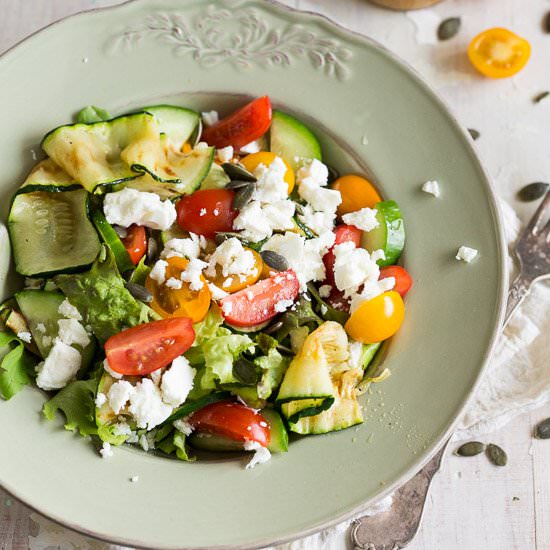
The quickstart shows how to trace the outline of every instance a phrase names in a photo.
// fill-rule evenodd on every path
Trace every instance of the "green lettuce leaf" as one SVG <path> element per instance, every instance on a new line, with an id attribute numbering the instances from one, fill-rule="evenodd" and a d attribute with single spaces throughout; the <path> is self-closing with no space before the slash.
<path id="1" fill-rule="evenodd" d="M 72 431 L 78 430 L 80 435 L 84 437 L 97 434 L 97 428 L 95 418 L 95 396 L 98 382 L 97 379 L 74 381 L 61 390 L 52 398 L 43 405 L 43 415 L 49 420 L 54 420 L 57 411 L 62 412 L 66 418 L 65 429 Z"/>
<path id="2" fill-rule="evenodd" d="M 0 332 L 0 394 L 5 400 L 9 400 L 20 391 L 23 387 L 31 382 L 35 363 L 30 354 L 25 350 L 23 342 L 14 335 L 6 332 Z"/>
<path id="3" fill-rule="evenodd" d="M 313 311 L 311 300 L 306 299 L 302 294 L 300 299 L 292 309 L 286 311 L 280 318 L 283 324 L 281 328 L 277 331 L 276 336 L 277 340 L 281 342 L 288 336 L 291 330 L 303 326 L 307 326 L 312 330 L 313 330 L 322 324 L 323 320 Z"/>
<path id="4" fill-rule="evenodd" d="M 350 315 L 344 311 L 336 309 L 322 299 L 317 289 L 314 284 L 311 282 L 307 284 L 309 293 L 312 295 L 317 305 L 317 311 L 322 318 L 327 321 L 334 321 L 344 325 Z"/>
<path id="5" fill-rule="evenodd" d="M 176 430 L 173 437 L 173 444 L 176 450 L 176 455 L 178 459 L 185 461 L 194 461 L 197 459 L 189 456 L 187 452 L 185 444 L 186 436 L 182 433 Z"/>
<path id="6" fill-rule="evenodd" d="M 105 110 L 99 107 L 93 106 L 90 105 L 84 108 L 77 114 L 76 119 L 76 123 L 83 123 L 87 124 L 104 121 L 111 119 L 111 115 Z"/>
<path id="7" fill-rule="evenodd" d="M 135 300 L 125 287 L 124 281 L 117 270 L 115 260 L 110 250 L 105 249 L 104 258 L 98 258 L 90 270 L 79 274 L 72 274 L 56 275 L 55 281 L 72 305 L 76 307 L 84 317 L 84 324 L 89 324 L 102 345 L 111 336 L 118 333 L 127 328 L 141 324 L 150 320 L 149 308 Z"/>
<path id="8" fill-rule="evenodd" d="M 146 259 L 147 255 L 144 255 L 139 262 L 133 271 L 130 277 L 129 281 L 136 284 L 144 285 L 147 278 L 151 270 L 151 268 L 145 264 Z"/>
<path id="9" fill-rule="evenodd" d="M 256 344 L 263 354 L 254 359 L 254 364 L 261 370 L 261 376 L 257 386 L 257 394 L 260 399 L 267 399 L 276 387 L 278 387 L 290 362 L 290 358 L 284 356 L 277 350 L 278 340 L 266 334 L 261 333 L 256 336 Z"/>

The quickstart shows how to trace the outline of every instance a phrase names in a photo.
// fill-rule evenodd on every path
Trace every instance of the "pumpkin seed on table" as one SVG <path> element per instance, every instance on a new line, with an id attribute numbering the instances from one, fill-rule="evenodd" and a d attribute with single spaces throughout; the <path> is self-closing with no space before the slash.
<path id="1" fill-rule="evenodd" d="M 254 182 L 249 182 L 248 185 L 239 189 L 235 192 L 235 196 L 232 202 L 232 209 L 242 209 L 251 199 L 254 193 L 256 186 Z"/>
<path id="2" fill-rule="evenodd" d="M 274 269 L 278 271 L 285 271 L 289 268 L 289 264 L 287 260 L 281 255 L 273 251 L 269 250 L 265 250 L 259 253 L 265 264 Z"/>
<path id="3" fill-rule="evenodd" d="M 550 418 L 547 418 L 541 422 L 536 426 L 535 433 L 535 437 L 539 439 L 550 439 Z"/>
<path id="4" fill-rule="evenodd" d="M 533 98 L 533 102 L 537 104 L 549 96 L 550 96 L 550 91 L 543 91 L 538 94 Z"/>
<path id="5" fill-rule="evenodd" d="M 507 454 L 502 448 L 495 444 L 487 444 L 486 451 L 486 455 L 490 462 L 496 466 L 505 466 L 507 463 Z"/>
<path id="6" fill-rule="evenodd" d="M 446 19 L 440 23 L 437 32 L 438 39 L 443 41 L 448 40 L 454 37 L 459 31 L 461 24 L 461 17 L 452 17 Z"/>
<path id="7" fill-rule="evenodd" d="M 480 136 L 480 132 L 478 130 L 471 128 L 469 128 L 467 129 L 471 136 L 473 140 L 477 140 Z"/>
<path id="8" fill-rule="evenodd" d="M 473 441 L 465 443 L 456 449 L 455 454 L 459 456 L 469 457 L 471 456 L 475 456 L 481 453 L 485 450 L 485 444 L 477 441 Z"/>
<path id="9" fill-rule="evenodd" d="M 528 202 L 536 200 L 544 196 L 548 189 L 550 185 L 544 182 L 535 182 L 527 185 L 518 191 L 517 195 L 519 200 L 524 202 Z"/>

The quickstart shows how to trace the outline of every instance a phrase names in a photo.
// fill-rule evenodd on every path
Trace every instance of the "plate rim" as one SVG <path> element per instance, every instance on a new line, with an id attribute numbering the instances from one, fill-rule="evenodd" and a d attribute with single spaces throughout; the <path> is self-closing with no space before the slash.
<path id="1" fill-rule="evenodd" d="M 347 511 L 294 533 L 276 539 L 270 538 L 244 545 L 182 546 L 178 550 L 256 550 L 267 546 L 288 543 L 314 534 L 354 518 L 367 510 L 369 505 L 385 498 L 409 480 L 424 467 L 450 438 L 463 413 L 473 398 L 486 370 L 503 328 L 510 274 L 507 265 L 507 247 L 501 209 L 493 182 L 473 146 L 468 130 L 459 121 L 452 108 L 431 86 L 425 77 L 407 61 L 374 38 L 348 28 L 325 14 L 286 5 L 277 0 L 256 0 L 257 7 L 277 13 L 290 13 L 308 17 L 320 24 L 330 33 L 336 31 L 347 38 L 352 37 L 355 42 L 381 51 L 394 63 L 408 73 L 446 116 L 454 129 L 458 131 L 474 165 L 480 174 L 493 219 L 493 225 L 496 230 L 498 247 L 497 252 L 499 270 L 497 300 L 492 331 L 484 354 L 481 358 L 481 365 L 469 392 L 440 436 L 417 461 L 397 479 L 374 497 L 367 500 Z M 34 512 L 61 526 L 98 541 L 123 545 L 142 550 L 157 550 L 174 546 L 149 546 L 127 538 L 106 537 L 79 525 L 73 524 L 62 518 L 56 517 L 19 497 L 16 490 L 9 488 L 0 479 L 0 489 Z M 84 18 L 93 13 L 122 10 L 130 4 L 154 4 L 155 0 L 126 0 L 118 4 L 87 9 L 62 17 L 28 34 L 0 54 L 0 64 L 22 45 L 30 41 L 42 32 L 74 18 Z M 223 0 L 236 4 L 244 0 Z M 443 460 L 449 448 L 444 451 Z"/>

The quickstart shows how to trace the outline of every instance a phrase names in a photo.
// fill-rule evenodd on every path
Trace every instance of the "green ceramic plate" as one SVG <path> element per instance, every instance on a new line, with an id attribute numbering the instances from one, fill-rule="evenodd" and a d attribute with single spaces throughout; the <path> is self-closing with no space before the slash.
<path id="1" fill-rule="evenodd" d="M 33 151 L 46 131 L 65 122 L 85 104 L 101 105 L 113 113 L 156 101 L 171 101 L 202 109 L 215 107 L 225 112 L 248 97 L 268 93 L 275 103 L 301 116 L 321 134 L 328 161 L 343 169 L 369 170 L 385 196 L 399 201 L 406 221 L 408 240 L 404 260 L 416 283 L 407 299 L 407 317 L 404 327 L 392 341 L 385 360 L 394 375 L 365 399 L 366 422 L 357 429 L 298 440 L 287 454 L 275 455 L 270 463 L 246 472 L 240 459 L 188 464 L 120 449 L 111 460 L 100 460 L 88 443 L 40 417 L 44 394 L 29 387 L 10 402 L 1 402 L 2 450 L 0 457 L 0 485 L 27 504 L 55 520 L 86 533 L 123 544 L 158 548 L 251 547 L 291 539 L 344 519 L 407 479 L 423 464 L 450 430 L 476 383 L 496 337 L 506 285 L 503 242 L 494 198 L 467 136 L 440 101 L 414 73 L 376 43 L 341 28 L 323 18 L 259 0 L 142 0 L 73 17 L 45 29 L 4 55 L 0 61 L 0 103 L 2 107 L 0 182 L 0 218 L 5 220 L 11 195 L 33 163 Z M 0 297 L 8 297 L 17 282 L 8 264 L 7 239 L 0 231 Z M 481 255 L 470 265 L 453 258 L 462 243 L 479 249 Z M 430 178 L 439 180 L 443 196 L 438 200 L 420 191 L 421 184 Z M 128 481 L 139 474 L 139 483 Z"/>

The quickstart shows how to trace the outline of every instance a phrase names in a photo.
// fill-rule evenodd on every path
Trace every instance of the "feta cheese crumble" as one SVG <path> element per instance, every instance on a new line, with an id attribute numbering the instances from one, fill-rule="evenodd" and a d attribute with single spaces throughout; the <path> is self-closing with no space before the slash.
<path id="1" fill-rule="evenodd" d="M 103 445 L 99 452 L 104 459 L 111 458 L 113 455 L 111 444 L 107 442 L 103 442 Z"/>
<path id="2" fill-rule="evenodd" d="M 104 211 L 106 219 L 109 223 L 119 225 L 125 227 L 135 224 L 159 230 L 166 230 L 176 221 L 176 210 L 174 204 L 169 200 L 162 201 L 156 193 L 144 192 L 129 188 L 125 188 L 121 190 L 106 194 L 104 201 Z"/>
<path id="3" fill-rule="evenodd" d="M 107 402 L 107 398 L 105 394 L 100 392 L 101 393 L 98 393 L 96 397 L 95 402 L 96 407 L 100 408 L 101 407 Z"/>
<path id="4" fill-rule="evenodd" d="M 119 414 L 128 402 L 135 388 L 127 380 L 121 380 L 112 384 L 107 394 L 107 398 L 109 402 L 109 405 L 115 414 Z"/>
<path id="5" fill-rule="evenodd" d="M 150 430 L 165 421 L 170 415 L 172 411 L 172 407 L 163 402 L 160 389 L 148 378 L 144 378 L 135 386 L 133 391 L 130 396 L 130 401 L 129 412 L 134 416 L 138 428 Z"/>
<path id="6" fill-rule="evenodd" d="M 277 302 L 274 307 L 275 311 L 279 313 L 285 312 L 287 309 L 293 305 L 294 301 L 289 299 L 287 300 L 284 299 Z"/>
<path id="7" fill-rule="evenodd" d="M 156 282 L 159 286 L 165 283 L 166 277 L 166 269 L 168 266 L 168 262 L 164 260 L 159 259 L 154 265 L 149 274 L 149 277 Z"/>
<path id="8" fill-rule="evenodd" d="M 376 215 L 378 210 L 370 208 L 363 208 L 360 210 L 343 215 L 342 219 L 345 224 L 352 225 L 363 231 L 368 232 L 378 227 L 379 223 Z"/>
<path id="9" fill-rule="evenodd" d="M 210 290 L 212 297 L 212 299 L 216 301 L 225 298 L 229 294 L 212 283 L 207 283 L 208 287 Z"/>
<path id="10" fill-rule="evenodd" d="M 327 285 L 322 285 L 318 290 L 319 294 L 321 298 L 325 298 L 329 297 L 332 289 L 331 285 Z"/>
<path id="11" fill-rule="evenodd" d="M 185 282 L 189 283 L 189 288 L 194 291 L 198 291 L 202 289 L 205 283 L 202 278 L 202 272 L 208 265 L 207 263 L 201 260 L 193 258 L 189 260 L 189 262 L 186 267 L 180 274 L 180 279 Z"/>
<path id="12" fill-rule="evenodd" d="M 231 161 L 234 155 L 234 150 L 232 146 L 227 146 L 216 150 L 218 151 L 217 152 L 217 157 L 220 162 L 223 163 Z"/>
<path id="13" fill-rule="evenodd" d="M 185 435 L 188 436 L 194 431 L 194 427 L 187 421 L 188 417 L 184 417 L 186 418 L 179 419 L 173 422 L 173 426 L 179 431 Z"/>
<path id="14" fill-rule="evenodd" d="M 196 373 L 195 369 L 191 367 L 188 361 L 183 355 L 175 359 L 168 370 L 166 370 L 162 377 L 161 387 L 162 397 L 163 401 L 173 407 L 177 407 L 185 401 L 189 393 L 193 387 L 193 381 Z"/>
<path id="15" fill-rule="evenodd" d="M 182 288 L 183 284 L 181 280 L 171 277 L 166 281 L 165 285 L 169 288 L 174 290 L 178 290 Z"/>
<path id="16" fill-rule="evenodd" d="M 457 260 L 461 260 L 467 263 L 469 263 L 476 258 L 478 254 L 478 250 L 467 246 L 460 246 L 455 257 Z"/>
<path id="17" fill-rule="evenodd" d="M 261 146 L 259 140 L 255 140 L 247 144 L 240 148 L 240 153 L 249 154 L 251 154 L 256 153 L 261 151 Z"/>
<path id="18" fill-rule="evenodd" d="M 26 331 L 21 331 L 17 333 L 17 337 L 21 340 L 27 343 L 31 343 L 32 339 L 32 336 L 30 332 Z"/>
<path id="19" fill-rule="evenodd" d="M 435 181 L 428 181 L 423 184 L 421 188 L 421 190 L 425 192 L 426 193 L 431 194 L 435 197 L 440 197 L 441 194 L 439 184 L 438 182 L 434 180 Z"/>
<path id="20" fill-rule="evenodd" d="M 112 377 L 115 379 L 121 379 L 123 375 L 111 369 L 107 359 L 106 358 L 103 362 L 103 366 L 105 371 Z"/>
<path id="21" fill-rule="evenodd" d="M 82 359 L 80 352 L 72 347 L 64 343 L 59 338 L 55 338 L 54 344 L 45 360 L 37 365 L 37 374 L 36 383 L 41 389 L 48 390 L 60 389 L 66 386 L 76 375 L 81 365 Z"/>
<path id="22" fill-rule="evenodd" d="M 90 344 L 90 337 L 81 323 L 77 320 L 73 318 L 68 319 L 62 319 L 58 320 L 59 333 L 59 337 L 62 342 L 68 345 L 77 344 L 84 348 Z"/>
<path id="23" fill-rule="evenodd" d="M 162 258 L 180 257 L 186 257 L 190 259 L 199 257 L 202 248 L 206 247 L 206 240 L 203 236 L 199 236 L 191 232 L 189 238 L 174 238 L 167 241 L 161 255 Z"/>
<path id="24" fill-rule="evenodd" d="M 57 312 L 64 316 L 62 317 L 76 319 L 77 321 L 81 321 L 82 317 L 77 308 L 72 305 L 67 298 L 60 304 Z"/>
<path id="25" fill-rule="evenodd" d="M 218 122 L 219 122 L 219 115 L 217 111 L 213 110 L 212 111 L 204 112 L 201 113 L 202 122 L 203 122 L 205 126 L 212 126 Z"/>
<path id="26" fill-rule="evenodd" d="M 251 469 L 258 465 L 268 462 L 271 458 L 271 454 L 269 450 L 255 441 L 247 440 L 244 444 L 244 450 L 249 451 L 255 451 L 253 456 L 246 466 L 246 469 Z"/>
<path id="27" fill-rule="evenodd" d="M 256 260 L 252 251 L 244 248 L 240 240 L 234 237 L 226 240 L 218 246 L 210 258 L 206 273 L 208 276 L 213 278 L 217 275 L 218 267 L 223 277 L 238 276 L 241 282 L 246 281 L 249 277 L 256 276 L 258 272 L 256 265 Z"/>

